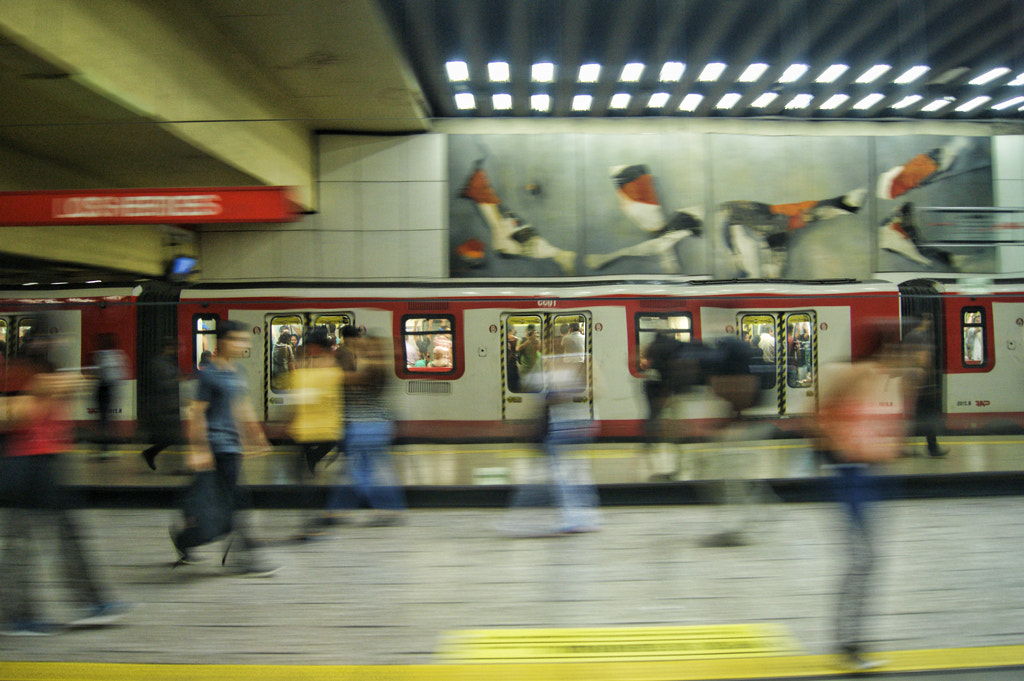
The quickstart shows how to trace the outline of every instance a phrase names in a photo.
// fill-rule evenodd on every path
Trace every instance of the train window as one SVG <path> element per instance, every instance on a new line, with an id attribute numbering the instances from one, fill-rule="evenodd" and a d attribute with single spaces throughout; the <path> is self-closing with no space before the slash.
<path id="1" fill-rule="evenodd" d="M 25 342 L 39 323 L 39 319 L 35 317 L 22 318 L 17 320 L 16 341 L 13 354 L 17 355 L 22 352 Z"/>
<path id="2" fill-rule="evenodd" d="M 812 327 L 810 313 L 798 313 L 786 315 L 786 327 L 787 331 L 786 346 L 787 381 L 789 387 L 799 388 L 813 385 L 814 379 L 813 355 L 812 350 Z"/>
<path id="3" fill-rule="evenodd" d="M 6 319 L 0 319 L 0 358 L 5 358 L 8 353 L 8 323 Z"/>
<path id="4" fill-rule="evenodd" d="M 322 327 L 327 331 L 328 335 L 335 345 L 341 341 L 341 328 L 345 326 L 354 324 L 353 317 L 348 314 L 343 313 L 341 314 L 336 314 L 318 315 L 312 318 L 311 331 Z"/>
<path id="5" fill-rule="evenodd" d="M 193 318 L 193 360 L 195 368 L 202 368 L 209 359 L 217 353 L 217 345 L 216 332 L 219 319 L 218 315 L 198 315 Z"/>
<path id="6" fill-rule="evenodd" d="M 692 340 L 692 315 L 688 313 L 638 313 L 635 318 L 636 338 L 637 346 L 640 350 L 636 359 L 638 370 L 642 371 L 640 360 L 644 348 L 648 347 L 653 340 L 657 332 L 662 331 L 673 334 L 674 338 L 683 342 L 688 342 Z"/>
<path id="7" fill-rule="evenodd" d="M 454 344 L 455 338 L 454 319 L 449 315 L 426 316 L 416 315 L 403 317 L 402 324 L 402 338 L 405 367 L 410 372 L 438 373 L 447 374 L 454 372 Z"/>
<path id="8" fill-rule="evenodd" d="M 774 316 L 762 314 L 756 315 L 741 315 L 740 324 L 740 330 L 741 338 L 760 351 L 764 364 L 776 365 L 776 348 L 775 327 L 776 321 Z M 762 387 L 766 389 L 774 388 L 776 379 L 774 373 L 762 375 Z"/>
<path id="9" fill-rule="evenodd" d="M 268 353 L 271 359 L 270 378 L 271 389 L 275 392 L 287 390 L 288 374 L 296 368 L 297 355 L 300 349 L 304 333 L 304 321 L 300 315 L 272 316 L 269 323 L 270 331 L 267 338 L 270 348 Z"/>
<path id="10" fill-rule="evenodd" d="M 964 308 L 961 313 L 962 361 L 964 367 L 977 367 L 984 366 L 986 362 L 985 351 L 985 326 L 984 309 L 980 308 Z"/>

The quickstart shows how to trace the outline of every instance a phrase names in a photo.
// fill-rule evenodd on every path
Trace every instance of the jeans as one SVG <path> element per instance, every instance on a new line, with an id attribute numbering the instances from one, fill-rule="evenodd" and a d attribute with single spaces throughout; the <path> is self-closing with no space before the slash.
<path id="1" fill-rule="evenodd" d="M 402 510 L 406 508 L 404 494 L 396 478 L 389 450 L 393 437 L 393 427 L 390 421 L 364 421 L 346 423 L 344 448 L 353 485 L 335 485 L 328 500 L 328 509 L 353 508 L 364 502 L 374 509 L 387 510 Z"/>
<path id="2" fill-rule="evenodd" d="M 78 602 L 84 605 L 96 605 L 107 601 L 87 561 L 80 530 L 58 482 L 58 455 L 6 456 L 3 462 L 4 487 L 12 496 L 11 506 L 4 511 L 4 548 L 0 562 L 0 574 L 4 575 L 4 584 L 0 592 L 3 615 L 8 622 L 32 622 L 38 620 L 37 609 L 32 597 L 31 583 L 38 569 L 32 564 L 34 537 L 47 527 L 57 526 L 60 546 L 61 565 L 65 579 Z"/>
<path id="3" fill-rule="evenodd" d="M 847 523 L 846 537 L 847 569 L 841 580 L 837 606 L 836 627 L 837 642 L 845 652 L 855 653 L 860 650 L 862 643 L 861 629 L 868 593 L 869 582 L 874 569 L 876 552 L 868 515 L 869 507 L 879 496 L 875 480 L 864 465 L 854 464 L 837 465 L 834 479 L 836 498 L 843 505 Z"/>

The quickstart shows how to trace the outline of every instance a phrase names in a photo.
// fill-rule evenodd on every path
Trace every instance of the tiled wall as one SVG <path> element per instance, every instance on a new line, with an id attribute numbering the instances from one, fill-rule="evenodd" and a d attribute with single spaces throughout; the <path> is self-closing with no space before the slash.
<path id="1" fill-rule="evenodd" d="M 323 135 L 319 137 L 319 212 L 292 224 L 208 227 L 201 234 L 203 281 L 269 280 L 274 281 L 307 280 L 344 281 L 362 279 L 444 278 L 448 276 L 447 224 L 448 220 L 447 144 L 445 135 L 428 134 L 396 137 L 370 137 L 346 135 Z"/>
<path id="2" fill-rule="evenodd" d="M 1001 207 L 1024 208 L 1024 136 L 1019 135 L 993 136 L 993 192 L 995 205 Z M 1024 244 L 1008 244 L 999 246 L 999 269 L 1001 274 L 1007 274 L 1024 272 Z M 1024 218 L 1024 211 L 1008 218 L 1016 222 Z"/>

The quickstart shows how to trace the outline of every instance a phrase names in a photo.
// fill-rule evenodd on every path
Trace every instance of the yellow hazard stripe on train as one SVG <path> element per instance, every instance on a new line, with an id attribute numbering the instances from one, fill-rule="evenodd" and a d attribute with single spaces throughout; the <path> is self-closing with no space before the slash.
<path id="1" fill-rule="evenodd" d="M 799 646 L 783 625 L 769 623 L 701 626 L 649 626 L 606 628 L 521 629 L 489 629 L 452 631 L 443 639 L 439 652 L 445 662 L 459 663 L 604 661 L 609 662 L 703 659 L 789 655 L 797 652 Z"/>

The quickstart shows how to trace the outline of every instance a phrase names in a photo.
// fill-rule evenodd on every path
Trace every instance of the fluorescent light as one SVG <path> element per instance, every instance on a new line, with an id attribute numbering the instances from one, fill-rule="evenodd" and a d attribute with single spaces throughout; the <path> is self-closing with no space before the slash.
<path id="1" fill-rule="evenodd" d="M 454 82 L 469 81 L 469 76 L 468 65 L 463 61 L 450 61 L 445 63 L 449 81 Z"/>
<path id="2" fill-rule="evenodd" d="M 922 95 L 918 95 L 910 95 L 905 97 L 891 106 L 896 109 L 902 109 L 910 106 L 916 103 L 922 99 Z"/>
<path id="3" fill-rule="evenodd" d="M 778 82 L 785 83 L 794 82 L 805 74 L 809 67 L 805 64 L 792 64 L 784 71 Z"/>
<path id="4" fill-rule="evenodd" d="M 679 110 L 691 112 L 695 111 L 703 99 L 703 95 L 691 93 L 685 96 L 679 106 Z"/>
<path id="5" fill-rule="evenodd" d="M 475 96 L 471 93 L 464 92 L 455 94 L 455 102 L 458 109 L 463 110 L 475 109 L 476 107 Z"/>
<path id="6" fill-rule="evenodd" d="M 765 108 L 778 97 L 778 94 L 773 92 L 765 92 L 752 102 L 751 106 L 757 108 Z"/>
<path id="7" fill-rule="evenodd" d="M 878 93 L 873 93 L 866 96 L 856 103 L 852 108 L 859 110 L 865 110 L 872 107 L 884 99 L 885 95 Z"/>
<path id="8" fill-rule="evenodd" d="M 1024 96 L 1018 96 L 991 107 L 996 110 L 1001 110 L 1015 106 L 1020 103 L 1024 102 Z"/>
<path id="9" fill-rule="evenodd" d="M 512 96 L 506 93 L 492 94 L 492 102 L 494 110 L 510 110 L 512 107 Z"/>
<path id="10" fill-rule="evenodd" d="M 716 109 L 730 109 L 738 103 L 741 98 L 741 95 L 737 93 L 726 93 L 716 105 Z"/>
<path id="11" fill-rule="evenodd" d="M 535 111 L 545 112 L 550 109 L 550 96 L 547 94 L 536 94 L 531 96 L 531 109 Z"/>
<path id="12" fill-rule="evenodd" d="M 66 281 L 54 281 L 56 282 L 51 282 L 51 285 L 65 285 L 69 283 Z"/>
<path id="13" fill-rule="evenodd" d="M 922 65 L 918 65 L 910 68 L 894 80 L 894 84 L 908 84 L 918 79 L 930 70 L 930 67 Z"/>
<path id="14" fill-rule="evenodd" d="M 531 70 L 531 78 L 533 82 L 537 82 L 546 83 L 553 82 L 554 78 L 554 64 L 549 62 L 533 63 Z"/>
<path id="15" fill-rule="evenodd" d="M 849 69 L 848 65 L 843 64 L 832 64 L 816 78 L 816 82 L 823 83 L 829 83 L 833 82 Z"/>
<path id="16" fill-rule="evenodd" d="M 951 97 L 945 97 L 943 98 L 937 99 L 926 105 L 921 110 L 925 112 L 935 112 L 945 107 L 955 100 Z"/>
<path id="17" fill-rule="evenodd" d="M 849 99 L 849 96 L 845 94 L 836 94 L 831 97 L 820 106 L 820 109 L 825 110 L 829 110 L 836 109 Z"/>
<path id="18" fill-rule="evenodd" d="M 1006 84 L 1009 86 L 1019 86 L 1024 85 L 1024 73 L 1021 73 L 1013 80 Z"/>
<path id="19" fill-rule="evenodd" d="M 1005 67 L 1000 67 L 991 70 L 969 81 L 969 85 L 983 85 L 1010 72 L 1010 69 Z"/>
<path id="20" fill-rule="evenodd" d="M 619 81 L 623 82 L 638 82 L 645 68 L 644 63 L 628 63 L 623 66 Z"/>
<path id="21" fill-rule="evenodd" d="M 671 62 L 666 62 L 661 69 L 659 77 L 659 81 L 664 82 L 676 82 L 680 80 L 685 70 L 685 63 L 675 61 Z"/>
<path id="22" fill-rule="evenodd" d="M 697 79 L 703 82 L 713 82 L 717 80 L 728 66 L 726 64 L 718 62 L 714 62 L 706 65 Z"/>
<path id="23" fill-rule="evenodd" d="M 508 82 L 510 78 L 509 66 L 507 62 L 488 62 L 488 68 L 489 80 L 492 82 Z"/>
<path id="24" fill-rule="evenodd" d="M 626 93 L 617 93 L 612 96 L 609 107 L 615 109 L 624 109 L 628 106 L 631 96 Z"/>
<path id="25" fill-rule="evenodd" d="M 990 96 L 980 96 L 972 99 L 957 107 L 956 107 L 955 111 L 960 112 L 968 112 L 973 110 L 992 99 Z"/>
<path id="26" fill-rule="evenodd" d="M 580 65 L 578 76 L 578 82 L 587 82 L 592 83 L 597 81 L 599 77 L 601 68 L 600 64 L 592 63 Z"/>
<path id="27" fill-rule="evenodd" d="M 593 98 L 591 95 L 577 95 L 573 97 L 572 106 L 572 111 L 586 111 L 590 109 Z"/>
<path id="28" fill-rule="evenodd" d="M 652 94 L 647 104 L 648 108 L 660 108 L 665 106 L 670 98 L 670 94 L 665 92 L 657 92 Z"/>
<path id="29" fill-rule="evenodd" d="M 92 280 L 88 280 L 84 283 L 89 284 L 93 284 L 102 283 L 102 280 L 96 279 Z"/>
<path id="30" fill-rule="evenodd" d="M 738 82 L 756 82 L 764 73 L 768 69 L 768 65 L 763 63 L 753 63 L 744 70 L 738 79 Z"/>
<path id="31" fill-rule="evenodd" d="M 810 94 L 798 94 L 785 105 L 785 109 L 800 109 L 808 107 L 813 100 L 813 96 Z"/>
<path id="32" fill-rule="evenodd" d="M 855 83 L 871 83 L 885 73 L 891 69 L 891 66 L 886 64 L 881 64 L 873 66 L 856 79 Z"/>

